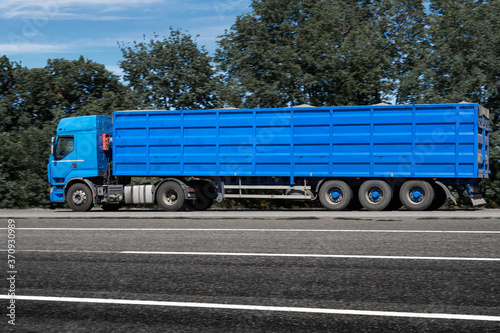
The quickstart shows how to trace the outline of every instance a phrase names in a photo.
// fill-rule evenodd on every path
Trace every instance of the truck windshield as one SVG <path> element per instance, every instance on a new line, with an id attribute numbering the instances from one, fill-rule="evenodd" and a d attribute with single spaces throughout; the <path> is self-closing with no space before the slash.
<path id="1" fill-rule="evenodd" d="M 56 145 L 55 156 L 55 160 L 60 160 L 69 155 L 74 149 L 74 137 L 72 136 L 59 136 Z"/>

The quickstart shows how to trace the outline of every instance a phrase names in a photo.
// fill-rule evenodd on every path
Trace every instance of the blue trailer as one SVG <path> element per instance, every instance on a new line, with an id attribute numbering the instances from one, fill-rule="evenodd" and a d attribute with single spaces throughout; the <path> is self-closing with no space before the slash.
<path id="1" fill-rule="evenodd" d="M 93 116 L 66 118 L 59 123 L 48 167 L 49 181 L 52 185 L 51 201 L 68 204 L 74 211 L 85 211 L 97 205 L 112 211 L 126 204 L 158 204 L 168 211 L 187 209 L 205 210 L 216 200 L 220 201 L 226 198 L 254 198 L 320 200 L 325 209 L 336 210 L 365 208 L 369 210 L 397 209 L 403 206 L 410 210 L 437 209 L 448 199 L 454 200 L 450 187 L 465 188 L 474 205 L 484 203 L 480 181 L 489 176 L 489 111 L 476 103 L 425 105 L 384 105 L 341 107 L 297 107 L 266 109 L 232 109 L 173 111 L 139 110 L 114 112 L 113 117 Z M 150 185 L 130 185 L 131 177 L 154 177 L 162 180 Z"/>

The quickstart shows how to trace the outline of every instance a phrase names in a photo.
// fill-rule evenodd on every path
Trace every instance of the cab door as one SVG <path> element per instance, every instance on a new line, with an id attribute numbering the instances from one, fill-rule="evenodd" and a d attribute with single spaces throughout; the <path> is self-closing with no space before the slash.
<path id="1" fill-rule="evenodd" d="M 77 169 L 78 165 L 75 137 L 74 135 L 59 135 L 56 139 L 54 153 L 51 157 L 50 172 L 51 182 L 53 185 L 58 184 L 65 184 L 71 173 Z"/>

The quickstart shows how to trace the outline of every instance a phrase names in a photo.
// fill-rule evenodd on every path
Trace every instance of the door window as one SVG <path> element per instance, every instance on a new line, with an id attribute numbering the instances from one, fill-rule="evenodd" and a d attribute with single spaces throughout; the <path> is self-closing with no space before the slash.
<path id="1" fill-rule="evenodd" d="M 56 146 L 55 160 L 60 160 L 69 155 L 74 149 L 74 137 L 72 136 L 59 136 L 58 139 Z"/>

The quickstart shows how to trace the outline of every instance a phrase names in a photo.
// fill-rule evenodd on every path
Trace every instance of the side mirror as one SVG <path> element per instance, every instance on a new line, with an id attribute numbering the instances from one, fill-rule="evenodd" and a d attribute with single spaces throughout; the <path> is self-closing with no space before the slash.
<path id="1" fill-rule="evenodd" d="M 51 140 L 51 155 L 54 156 L 55 154 L 55 147 L 56 137 L 52 137 Z"/>

